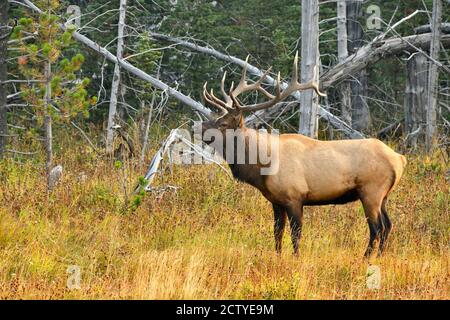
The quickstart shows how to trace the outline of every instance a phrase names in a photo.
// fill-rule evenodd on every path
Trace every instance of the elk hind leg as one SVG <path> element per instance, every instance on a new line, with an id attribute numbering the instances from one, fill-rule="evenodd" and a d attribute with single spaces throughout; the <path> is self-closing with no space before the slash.
<path id="1" fill-rule="evenodd" d="M 382 202 L 381 209 L 381 216 L 382 222 L 384 226 L 384 231 L 381 235 L 379 250 L 378 254 L 381 255 L 385 249 L 386 248 L 386 244 L 390 233 L 392 229 L 392 223 L 390 220 L 386 207 L 387 202 L 387 198 L 385 197 Z"/>
<path id="2" fill-rule="evenodd" d="M 381 209 L 381 199 L 374 194 L 369 194 L 365 196 L 361 196 L 361 200 L 364 208 L 366 218 L 368 223 L 370 235 L 368 246 L 365 253 L 364 257 L 370 257 L 373 251 L 375 246 L 375 242 L 380 240 L 380 236 L 385 233 L 385 228 L 382 216 Z"/>
<path id="3" fill-rule="evenodd" d="M 296 255 L 298 255 L 298 250 L 299 242 L 301 238 L 303 219 L 303 206 L 300 204 L 294 204 L 286 207 L 287 215 L 289 219 L 291 230 L 291 237 L 294 253 Z"/>
<path id="4" fill-rule="evenodd" d="M 285 226 L 286 222 L 286 211 L 284 207 L 280 205 L 273 203 L 272 206 L 273 206 L 274 214 L 274 229 L 275 245 L 276 251 L 277 253 L 281 253 L 282 247 L 282 240 Z"/>

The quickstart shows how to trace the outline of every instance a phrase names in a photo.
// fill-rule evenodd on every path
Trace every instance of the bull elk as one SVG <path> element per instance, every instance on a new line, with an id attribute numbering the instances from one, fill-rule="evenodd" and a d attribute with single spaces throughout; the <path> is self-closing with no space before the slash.
<path id="1" fill-rule="evenodd" d="M 298 134 L 266 134 L 246 127 L 242 113 L 266 109 L 282 101 L 295 91 L 313 89 L 320 97 L 325 95 L 319 91 L 318 83 L 313 80 L 306 83 L 298 83 L 298 58 L 296 54 L 291 82 L 284 90 L 280 90 L 280 76 L 279 74 L 274 96 L 263 88 L 262 84 L 270 69 L 255 83 L 249 84 L 246 80 L 247 61 L 243 71 L 239 84 L 226 93 L 225 86 L 226 72 L 221 80 L 221 90 L 224 100 L 218 98 L 212 90 L 208 92 L 206 82 L 203 91 L 204 100 L 219 112 L 219 117 L 213 120 L 201 122 L 201 129 L 204 142 L 212 143 L 203 136 L 208 129 L 216 129 L 223 135 L 229 130 L 238 130 L 238 134 L 245 142 L 244 153 L 248 153 L 250 148 L 249 141 L 255 141 L 259 144 L 273 144 L 277 145 L 270 159 L 278 163 L 278 170 L 272 174 L 263 175 L 260 170 L 264 165 L 257 161 L 256 164 L 227 161 L 234 177 L 257 188 L 272 203 L 274 215 L 274 231 L 276 252 L 280 253 L 283 233 L 287 218 L 289 220 L 294 254 L 298 254 L 299 241 L 301 237 L 304 206 L 340 204 L 361 200 L 370 231 L 370 240 L 364 256 L 369 257 L 374 250 L 375 242 L 379 242 L 378 254 L 382 254 L 392 227 L 386 207 L 388 197 L 401 178 L 406 161 L 405 157 L 395 152 L 382 142 L 376 139 L 343 140 L 333 141 L 320 141 Z M 263 94 L 268 100 L 264 102 L 251 105 L 243 105 L 237 97 L 247 91 L 257 91 Z M 222 155 L 227 147 L 226 142 L 223 146 Z"/>

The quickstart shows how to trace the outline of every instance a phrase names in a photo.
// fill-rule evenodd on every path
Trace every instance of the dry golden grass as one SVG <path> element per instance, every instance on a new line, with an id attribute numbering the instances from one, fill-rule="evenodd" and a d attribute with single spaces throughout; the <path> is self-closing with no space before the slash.
<path id="1" fill-rule="evenodd" d="M 229 299 L 449 299 L 449 187 L 444 175 L 445 170 L 437 155 L 432 161 L 410 157 L 408 167 L 400 185 L 390 198 L 388 208 L 394 227 L 386 254 L 369 262 L 381 268 L 381 289 L 372 291 L 366 287 L 367 261 L 362 258 L 368 239 L 368 230 L 360 202 L 348 205 L 306 208 L 304 229 L 299 258 L 293 256 L 288 232 L 284 238 L 283 255 L 277 256 L 274 251 L 272 207 L 254 188 L 233 181 L 216 166 L 176 167 L 158 183 L 180 186 L 177 192 L 168 191 L 162 195 L 148 194 L 136 211 L 124 209 L 123 176 L 128 176 L 127 186 L 130 190 L 141 172 L 129 162 L 120 170 L 110 161 L 99 159 L 90 151 L 81 147 L 73 147 L 70 153 L 59 159 L 65 171 L 63 180 L 49 198 L 45 191 L 45 180 L 40 170 L 30 162 L 20 165 L 11 161 L 3 161 L 0 171 L 0 299 Z M 78 265 L 81 269 L 81 289 L 69 290 L 66 285 L 68 265 Z M 82 172 L 88 177 L 83 182 Z"/>

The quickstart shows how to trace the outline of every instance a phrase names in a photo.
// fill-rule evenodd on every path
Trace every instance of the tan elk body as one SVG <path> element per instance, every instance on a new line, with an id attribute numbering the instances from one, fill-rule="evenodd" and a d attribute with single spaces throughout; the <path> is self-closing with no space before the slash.
<path id="1" fill-rule="evenodd" d="M 386 209 L 387 197 L 401 178 L 406 161 L 405 157 L 397 153 L 377 139 L 342 140 L 334 141 L 321 141 L 309 138 L 299 134 L 285 134 L 279 135 L 263 134 L 253 129 L 245 127 L 242 112 L 267 108 L 283 100 L 295 90 L 313 89 L 320 95 L 324 95 L 319 91 L 317 83 L 311 82 L 302 85 L 297 82 L 297 55 L 294 62 L 293 79 L 288 87 L 281 92 L 278 79 L 277 94 L 273 96 L 261 87 L 265 74 L 255 83 L 250 85 L 245 81 L 246 73 L 245 67 L 240 83 L 235 89 L 231 88 L 230 93 L 226 94 L 224 88 L 225 75 L 221 87 L 225 101 L 218 99 L 213 92 L 206 91 L 206 84 L 203 92 L 205 100 L 222 112 L 220 118 L 202 123 L 202 132 L 211 129 L 218 129 L 225 135 L 225 131 L 239 129 L 237 135 L 246 142 L 244 152 L 248 153 L 251 141 L 257 141 L 257 145 L 275 145 L 270 158 L 276 169 L 272 174 L 265 175 L 261 174 L 262 164 L 237 163 L 233 162 L 229 163 L 233 175 L 238 179 L 254 186 L 272 203 L 274 211 L 274 232 L 277 252 L 281 252 L 281 242 L 286 220 L 289 219 L 294 252 L 298 253 L 298 244 L 301 234 L 303 215 L 303 206 L 333 204 L 342 204 L 358 200 L 362 201 L 370 232 L 370 240 L 366 253 L 368 257 L 373 250 L 375 241 L 379 240 L 379 253 L 383 252 L 392 225 Z M 251 90 L 258 90 L 271 100 L 262 103 L 243 107 L 237 98 L 240 93 Z M 227 148 L 225 143 L 223 149 Z"/>

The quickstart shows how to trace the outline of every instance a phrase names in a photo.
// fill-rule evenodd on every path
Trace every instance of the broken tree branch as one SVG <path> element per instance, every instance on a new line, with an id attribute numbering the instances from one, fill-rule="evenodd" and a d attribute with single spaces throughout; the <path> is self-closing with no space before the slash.
<path id="1" fill-rule="evenodd" d="M 416 51 L 418 49 L 427 50 L 429 47 L 431 39 L 431 33 L 402 37 L 389 38 L 379 42 L 374 42 L 360 48 L 355 54 L 351 55 L 346 59 L 329 70 L 321 76 L 320 81 L 321 88 L 325 90 L 336 82 L 347 78 L 356 72 L 363 69 L 367 66 L 376 62 L 386 57 L 400 53 L 405 50 L 412 50 Z M 450 46 L 450 35 L 445 35 L 441 37 L 441 42 L 445 47 Z"/>

